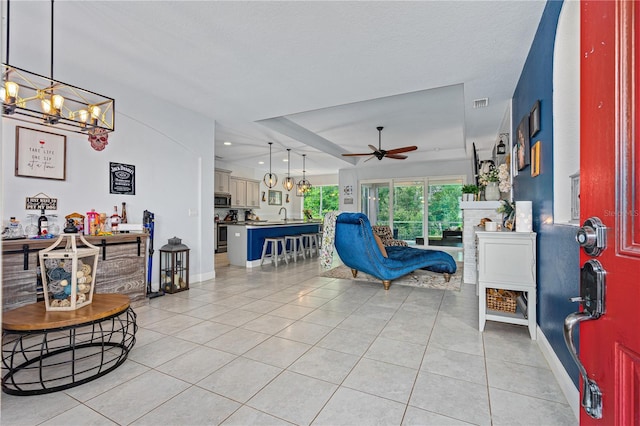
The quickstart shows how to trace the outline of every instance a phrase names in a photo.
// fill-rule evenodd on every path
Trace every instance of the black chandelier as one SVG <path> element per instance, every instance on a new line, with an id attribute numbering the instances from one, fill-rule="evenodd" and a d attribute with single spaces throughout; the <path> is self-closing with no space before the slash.
<path id="1" fill-rule="evenodd" d="M 302 197 L 310 191 L 312 187 L 311 183 L 306 179 L 305 175 L 306 169 L 305 171 L 306 165 L 306 154 L 302 154 L 303 160 L 303 179 L 298 182 L 297 187 L 296 196 Z"/>
<path id="2" fill-rule="evenodd" d="M 287 176 L 283 181 L 283 186 L 285 190 L 290 191 L 294 188 L 295 184 L 295 180 L 290 176 L 290 153 L 291 149 L 287 149 L 288 155 L 287 159 L 288 165 L 288 169 Z"/>

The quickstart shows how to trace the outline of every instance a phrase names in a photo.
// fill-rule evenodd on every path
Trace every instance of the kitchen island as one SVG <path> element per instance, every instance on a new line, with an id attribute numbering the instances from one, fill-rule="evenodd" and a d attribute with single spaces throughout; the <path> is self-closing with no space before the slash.
<path id="1" fill-rule="evenodd" d="M 227 253 L 230 264 L 249 268 L 253 267 L 260 266 L 260 262 L 264 239 L 268 237 L 282 237 L 288 235 L 297 235 L 307 233 L 316 233 L 320 231 L 321 221 L 307 221 L 292 219 L 291 220 L 259 222 L 240 222 L 228 225 L 228 244 Z"/>

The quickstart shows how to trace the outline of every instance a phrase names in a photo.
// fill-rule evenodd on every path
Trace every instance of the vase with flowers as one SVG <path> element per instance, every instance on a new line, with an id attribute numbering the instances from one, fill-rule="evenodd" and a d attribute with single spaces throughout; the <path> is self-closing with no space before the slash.
<path id="1" fill-rule="evenodd" d="M 500 199 L 499 178 L 499 170 L 493 167 L 485 173 L 480 174 L 479 179 L 479 185 L 484 188 L 485 200 L 490 201 L 496 201 Z"/>

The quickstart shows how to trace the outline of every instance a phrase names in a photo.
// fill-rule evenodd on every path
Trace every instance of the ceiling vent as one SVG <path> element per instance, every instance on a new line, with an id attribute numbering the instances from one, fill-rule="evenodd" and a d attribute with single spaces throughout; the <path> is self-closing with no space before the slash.
<path id="1" fill-rule="evenodd" d="M 480 98 L 482 99 L 477 99 L 473 101 L 473 108 L 475 109 L 487 107 L 489 103 L 489 99 L 487 98 Z"/>

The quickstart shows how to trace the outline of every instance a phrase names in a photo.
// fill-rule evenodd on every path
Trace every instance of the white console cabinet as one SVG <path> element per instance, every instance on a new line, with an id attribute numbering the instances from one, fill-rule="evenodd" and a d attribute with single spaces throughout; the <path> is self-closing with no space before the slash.
<path id="1" fill-rule="evenodd" d="M 531 339 L 536 340 L 536 233 L 520 232 L 498 232 L 476 231 L 478 255 L 477 261 L 479 304 L 479 330 L 483 332 L 486 320 L 524 325 L 528 326 Z M 520 305 L 515 314 L 487 309 L 486 288 L 491 288 L 525 292 L 528 302 L 523 311 Z"/>

